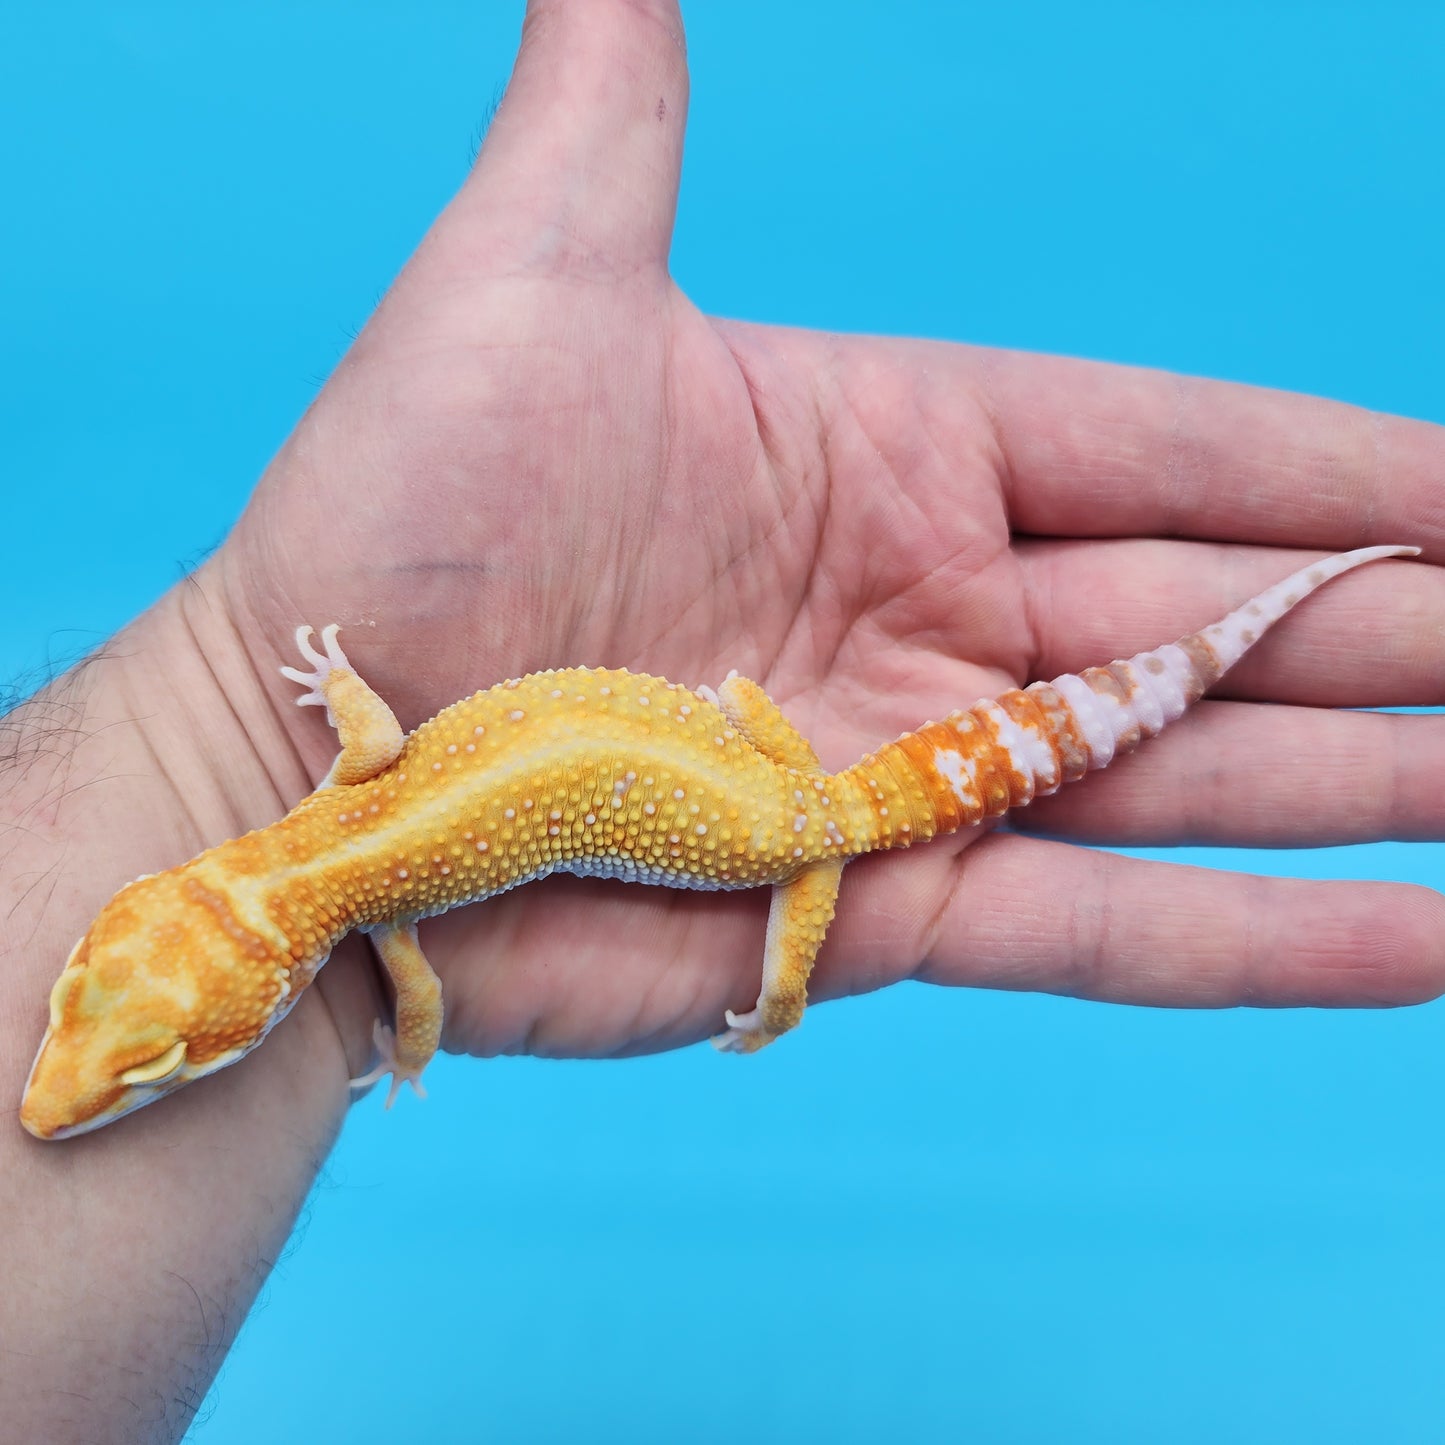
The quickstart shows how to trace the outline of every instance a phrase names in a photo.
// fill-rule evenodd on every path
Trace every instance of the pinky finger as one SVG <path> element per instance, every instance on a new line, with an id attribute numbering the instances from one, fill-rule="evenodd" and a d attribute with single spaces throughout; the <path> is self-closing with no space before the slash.
<path id="1" fill-rule="evenodd" d="M 857 867 L 844 903 L 859 924 L 840 939 L 839 974 L 848 974 L 851 953 L 869 951 L 868 933 L 912 949 L 914 977 L 937 984 L 1045 992 L 1104 1001 L 1171 1007 L 1371 1007 L 1421 1003 L 1445 991 L 1445 896 L 1410 884 L 1268 878 L 1130 858 L 1000 833 L 921 869 L 915 852 L 912 870 Z"/>

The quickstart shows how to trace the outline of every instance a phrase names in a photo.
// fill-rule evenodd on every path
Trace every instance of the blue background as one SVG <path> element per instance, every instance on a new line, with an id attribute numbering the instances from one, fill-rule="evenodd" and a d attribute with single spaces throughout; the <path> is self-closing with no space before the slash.
<path id="1" fill-rule="evenodd" d="M 622 1065 L 440 1061 L 427 1105 L 361 1106 L 191 1436 L 197 1441 L 554 1440 L 1420 1441 L 1445 1439 L 1445 1185 L 1443 1012 L 1186 1014 L 911 987 L 818 1011 L 795 1040 L 742 1067 L 702 1049 Z M 702 307 L 754 319 L 936 336 L 1099 356 L 1301 390 L 1442 421 L 1445 19 L 1426 4 L 729 4 L 688 8 L 694 102 L 673 268 Z M 91 646 L 171 584 L 226 532 L 260 471 L 464 171 L 512 60 L 519 4 L 15 6 L 0 27 L 0 131 L 6 138 L 0 237 L 0 477 L 6 533 L 0 673 L 21 679 Z M 1440 882 L 1443 847 L 1436 845 L 1253 856 L 1194 850 L 1193 860 L 1266 871 Z"/>

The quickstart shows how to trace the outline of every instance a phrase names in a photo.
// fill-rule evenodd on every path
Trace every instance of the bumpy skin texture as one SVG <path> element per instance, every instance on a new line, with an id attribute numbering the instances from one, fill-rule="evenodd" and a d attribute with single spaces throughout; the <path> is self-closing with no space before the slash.
<path id="1" fill-rule="evenodd" d="M 329 626 L 317 652 L 303 628 L 297 640 L 313 671 L 282 670 L 309 689 L 298 701 L 325 706 L 344 746 L 326 781 L 277 823 L 211 849 L 182 866 L 122 888 L 76 947 L 52 993 L 50 1021 L 22 1102 L 21 1121 L 37 1137 L 58 1138 L 97 1127 L 244 1055 L 284 1016 L 345 934 L 366 929 L 397 989 L 396 1031 L 378 1025 L 379 1075 L 417 1083 L 441 1036 L 442 995 L 417 938 L 416 921 L 559 870 L 699 889 L 775 887 L 757 1008 L 728 1018 L 719 1048 L 750 1053 L 799 1022 L 809 973 L 832 917 L 844 863 L 863 852 L 910 845 L 1002 814 L 1112 761 L 1177 718 L 1276 621 L 1319 585 L 1360 564 L 1416 549 L 1379 546 L 1327 559 L 1286 579 L 1203 631 L 1134 658 L 1005 693 L 908 734 L 832 776 L 757 684 L 731 676 L 714 695 L 632 672 L 568 669 L 508 681 L 449 707 L 405 738 L 388 706 L 354 673 Z"/>

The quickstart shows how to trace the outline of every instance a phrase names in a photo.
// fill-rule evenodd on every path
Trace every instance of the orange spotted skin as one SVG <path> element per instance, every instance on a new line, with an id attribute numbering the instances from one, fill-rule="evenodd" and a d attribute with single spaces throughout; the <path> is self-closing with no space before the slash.
<path id="1" fill-rule="evenodd" d="M 714 1040 L 724 1050 L 751 1053 L 796 1024 L 804 1012 L 808 975 L 832 918 L 844 863 L 863 852 L 908 846 L 1000 815 L 1112 761 L 1178 718 L 1262 633 L 1316 587 L 1361 564 L 1414 550 L 1379 546 L 1325 560 L 1277 584 L 1210 627 L 1146 654 L 1004 693 L 907 734 L 833 776 L 758 685 L 731 675 L 715 694 L 624 671 L 565 669 L 507 682 L 452 705 L 406 737 L 385 702 L 360 679 L 327 627 L 318 653 L 302 628 L 297 645 L 314 670 L 281 669 L 336 726 L 343 750 L 324 783 L 279 821 L 119 891 L 76 946 L 50 996 L 50 1020 L 22 1100 L 21 1123 L 39 1138 L 61 1138 L 100 1126 L 244 1055 L 289 1011 L 342 936 L 364 929 L 396 988 L 396 1027 L 377 1025 L 380 1066 L 358 1084 L 386 1074 L 416 1084 L 441 1039 L 442 987 L 424 957 L 416 922 L 559 870 L 695 889 L 774 887 L 758 1004 Z"/>
<path id="2" fill-rule="evenodd" d="M 455 704 L 415 731 L 397 761 L 371 781 L 315 802 L 277 825 L 330 888 L 351 899 L 350 927 L 400 915 L 422 918 L 581 861 L 588 871 L 639 869 L 677 886 L 746 887 L 778 881 L 827 848 L 823 820 L 841 810 L 809 799 L 809 823 L 801 834 L 792 827 L 798 808 L 788 776 L 747 742 L 713 704 L 685 688 L 639 673 L 571 669 L 514 680 Z"/>

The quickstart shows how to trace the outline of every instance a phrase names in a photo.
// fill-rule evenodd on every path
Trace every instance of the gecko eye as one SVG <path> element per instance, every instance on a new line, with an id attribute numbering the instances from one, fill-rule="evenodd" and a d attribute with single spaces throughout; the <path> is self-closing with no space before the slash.
<path id="1" fill-rule="evenodd" d="M 185 1040 L 178 1040 L 173 1046 L 151 1062 L 126 1070 L 120 1077 L 120 1082 L 128 1086 L 157 1083 L 176 1072 L 186 1060 L 187 1045 Z"/>

